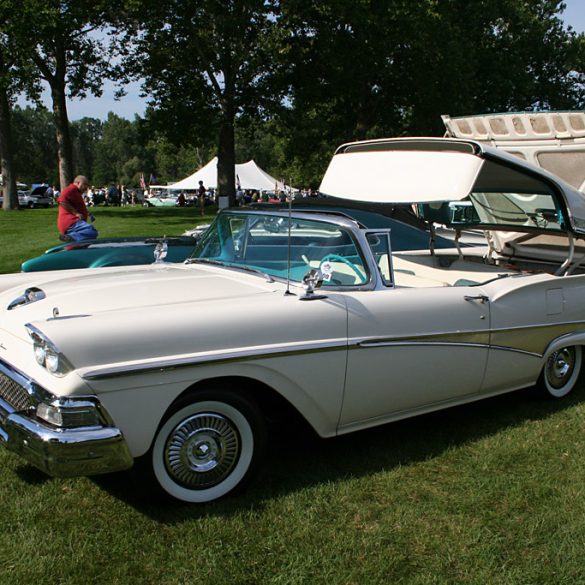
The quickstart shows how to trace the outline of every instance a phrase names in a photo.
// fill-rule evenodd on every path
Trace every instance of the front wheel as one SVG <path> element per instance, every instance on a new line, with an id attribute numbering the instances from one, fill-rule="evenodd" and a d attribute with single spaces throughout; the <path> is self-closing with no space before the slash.
<path id="1" fill-rule="evenodd" d="M 211 502 L 245 485 L 253 475 L 262 457 L 266 442 L 266 429 L 264 420 L 258 408 L 240 395 L 227 391 L 217 390 L 193 395 L 179 403 L 163 423 L 156 436 L 151 452 L 152 469 L 157 482 L 163 490 L 178 500 L 193 503 Z"/>
<path id="2" fill-rule="evenodd" d="M 557 350 L 548 356 L 539 380 L 539 386 L 544 393 L 549 396 L 555 398 L 561 398 L 569 394 L 576 386 L 580 378 L 582 366 L 582 350 L 581 346 L 569 346 Z"/>

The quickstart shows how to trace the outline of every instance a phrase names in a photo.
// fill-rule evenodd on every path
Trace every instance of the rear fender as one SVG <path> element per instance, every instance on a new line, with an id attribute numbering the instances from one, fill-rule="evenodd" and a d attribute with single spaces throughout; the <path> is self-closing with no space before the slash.
<path id="1" fill-rule="evenodd" d="M 565 347 L 585 345 L 585 331 L 578 331 L 563 335 L 551 341 L 545 350 L 543 356 L 545 360 L 549 355 L 558 350 Z"/>

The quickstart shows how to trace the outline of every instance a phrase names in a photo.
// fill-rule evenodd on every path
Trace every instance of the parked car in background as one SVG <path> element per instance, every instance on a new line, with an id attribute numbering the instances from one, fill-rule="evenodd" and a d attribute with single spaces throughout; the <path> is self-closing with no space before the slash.
<path id="1" fill-rule="evenodd" d="M 534 385 L 550 398 L 563 398 L 581 384 L 585 340 L 584 259 L 567 246 L 564 260 L 525 272 L 522 262 L 486 255 L 481 246 L 437 248 L 431 240 L 425 249 L 401 249 L 393 228 L 371 227 L 335 209 L 273 209 L 233 209 L 220 212 L 187 263 L 0 275 L 0 444 L 54 477 L 88 475 L 126 469 L 141 457 L 151 478 L 170 496 L 186 502 L 210 502 L 242 488 L 257 472 L 273 425 L 299 414 L 322 438 L 335 436 Z M 585 238 L 585 196 L 559 178 L 505 153 L 471 140 L 421 138 L 380 140 L 346 144 L 337 150 L 323 179 L 320 192 L 348 200 L 420 208 L 430 218 L 452 202 L 469 202 L 474 210 L 445 214 L 472 229 L 558 235 L 581 241 Z"/>
<path id="2" fill-rule="evenodd" d="M 44 254 L 30 259 L 22 263 L 21 268 L 22 272 L 34 272 L 52 270 L 63 270 L 68 269 L 151 264 L 155 261 L 163 245 L 166 253 L 162 259 L 167 262 L 183 262 L 193 253 L 200 233 L 194 236 L 173 236 L 104 238 L 66 243 L 46 250 Z"/>
<path id="3" fill-rule="evenodd" d="M 62 244 L 46 250 L 43 254 L 25 261 L 21 266 L 21 272 L 34 272 L 52 270 L 64 270 L 69 269 L 151 264 L 156 261 L 175 262 L 182 262 L 191 256 L 199 239 L 208 228 L 210 224 L 202 224 L 184 232 L 182 236 L 158 236 L 102 238 Z"/>
<path id="4" fill-rule="evenodd" d="M 168 193 L 162 193 L 164 194 L 155 195 L 145 198 L 143 204 L 146 207 L 174 207 L 178 205 L 178 198 L 176 195 L 172 195 Z"/>
<path id="5" fill-rule="evenodd" d="M 52 196 L 52 191 L 47 184 L 33 184 L 30 191 L 18 191 L 19 206 L 24 207 L 32 208 L 39 207 L 43 207 L 48 208 L 54 204 L 54 200 Z"/>

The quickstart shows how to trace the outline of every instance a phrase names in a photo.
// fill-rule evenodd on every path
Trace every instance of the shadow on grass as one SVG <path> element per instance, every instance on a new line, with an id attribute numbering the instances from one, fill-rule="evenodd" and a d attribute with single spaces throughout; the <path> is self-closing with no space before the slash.
<path id="1" fill-rule="evenodd" d="M 230 516 L 246 510 L 259 511 L 272 499 L 314 486 L 346 479 L 363 477 L 437 457 L 447 450 L 468 444 L 533 420 L 540 420 L 571 407 L 585 400 L 585 390 L 560 401 L 536 398 L 533 387 L 521 391 L 388 424 L 378 427 L 327 440 L 320 439 L 304 424 L 282 428 L 272 437 L 266 460 L 260 475 L 242 494 L 207 505 L 187 505 L 156 496 L 142 481 L 140 473 L 135 468 L 123 473 L 93 478 L 100 487 L 157 522 L 165 524 L 173 524 L 208 516 Z"/>

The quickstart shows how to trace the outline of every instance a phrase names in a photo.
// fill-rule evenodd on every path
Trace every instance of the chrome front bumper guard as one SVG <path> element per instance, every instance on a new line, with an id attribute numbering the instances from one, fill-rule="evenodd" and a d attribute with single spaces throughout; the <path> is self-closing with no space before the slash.
<path id="1" fill-rule="evenodd" d="M 0 397 L 0 445 L 21 456 L 28 462 L 49 475 L 59 477 L 85 476 L 118 471 L 130 468 L 134 462 L 121 431 L 117 427 L 103 425 L 79 428 L 63 429 L 52 427 L 28 415 L 26 411 L 16 410 L 7 401 Z M 2 372 L 22 384 L 22 377 L 3 366 Z"/>

